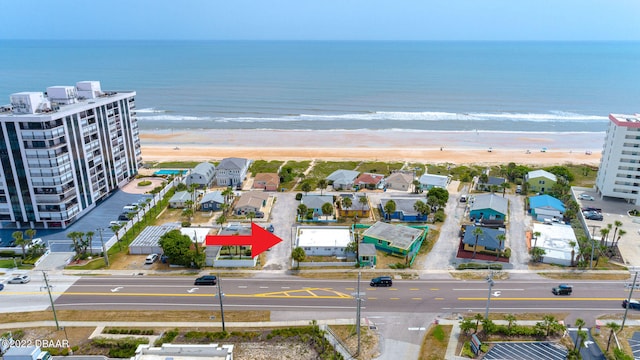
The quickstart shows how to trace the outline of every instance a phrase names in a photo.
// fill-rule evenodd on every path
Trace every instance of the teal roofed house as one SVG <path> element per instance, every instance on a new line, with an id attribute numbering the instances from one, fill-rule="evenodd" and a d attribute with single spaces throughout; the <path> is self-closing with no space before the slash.
<path id="1" fill-rule="evenodd" d="M 393 225 L 382 222 L 377 222 L 362 233 L 362 243 L 374 244 L 376 249 L 400 257 L 404 258 L 407 265 L 412 265 L 424 240 L 428 232 L 428 227 L 424 226 L 415 226 Z"/>
<path id="2" fill-rule="evenodd" d="M 469 215 L 470 219 L 479 221 L 484 220 L 500 220 L 505 221 L 508 210 L 508 201 L 507 199 L 495 194 L 482 194 L 474 196 L 470 208 Z"/>
<path id="3" fill-rule="evenodd" d="M 566 209 L 562 201 L 547 194 L 543 195 L 529 197 L 529 205 L 531 216 L 535 219 L 542 222 L 546 221 L 547 219 L 552 220 L 561 220 L 566 210 Z"/>

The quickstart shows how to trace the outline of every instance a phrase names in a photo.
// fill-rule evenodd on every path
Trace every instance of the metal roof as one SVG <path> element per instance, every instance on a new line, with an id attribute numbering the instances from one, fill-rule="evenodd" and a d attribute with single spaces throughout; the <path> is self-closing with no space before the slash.
<path id="1" fill-rule="evenodd" d="M 382 222 L 376 222 L 376 223 L 364 231 L 362 236 L 365 236 L 389 242 L 391 246 L 402 249 L 406 249 L 408 250 L 412 243 L 421 236 L 424 230 L 401 225 L 393 225 Z"/>

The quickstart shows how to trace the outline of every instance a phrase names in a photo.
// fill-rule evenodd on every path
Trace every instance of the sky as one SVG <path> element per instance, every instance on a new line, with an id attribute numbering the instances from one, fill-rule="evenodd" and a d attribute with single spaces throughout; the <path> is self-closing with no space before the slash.
<path id="1" fill-rule="evenodd" d="M 150 40 L 389 40 L 552 41 L 569 41 L 640 40 L 640 26 L 637 20 L 640 9 L 640 0 L 183 0 L 106 0 L 100 1 L 80 0 L 0 0 L 0 11 L 3 15 L 0 30 L 0 39 L 17 39 Z"/>

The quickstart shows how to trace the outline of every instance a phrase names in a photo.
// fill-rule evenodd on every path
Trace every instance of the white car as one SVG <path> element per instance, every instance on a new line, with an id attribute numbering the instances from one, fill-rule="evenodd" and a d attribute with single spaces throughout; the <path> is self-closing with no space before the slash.
<path id="1" fill-rule="evenodd" d="M 593 201 L 596 199 L 592 196 L 587 194 L 581 194 L 580 196 L 579 194 L 579 199 L 584 200 Z"/>
<path id="2" fill-rule="evenodd" d="M 20 275 L 22 276 L 17 276 L 12 278 L 7 282 L 10 284 L 24 284 L 29 282 L 30 280 L 30 276 L 26 275 Z"/>
<path id="3" fill-rule="evenodd" d="M 145 260 L 145 264 L 148 265 L 152 264 L 158 260 L 159 259 L 159 255 L 154 253 L 147 256 Z"/>

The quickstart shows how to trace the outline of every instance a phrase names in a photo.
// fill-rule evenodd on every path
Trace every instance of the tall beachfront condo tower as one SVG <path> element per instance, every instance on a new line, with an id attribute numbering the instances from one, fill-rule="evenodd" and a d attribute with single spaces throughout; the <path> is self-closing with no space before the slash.
<path id="1" fill-rule="evenodd" d="M 597 191 L 603 196 L 623 199 L 632 204 L 640 204 L 640 197 L 639 193 L 640 187 L 640 115 L 636 114 L 632 115 L 609 114 L 610 123 L 606 133 L 600 166 L 596 180 Z"/>
<path id="2" fill-rule="evenodd" d="M 10 104 L 0 107 L 0 228 L 64 228 L 88 212 L 111 193 L 134 178 L 142 161 L 138 127 L 135 112 L 134 91 L 117 92 L 113 91 L 102 91 L 99 81 L 82 81 L 73 86 L 55 86 L 47 88 L 46 92 L 21 92 L 10 95 Z"/>

